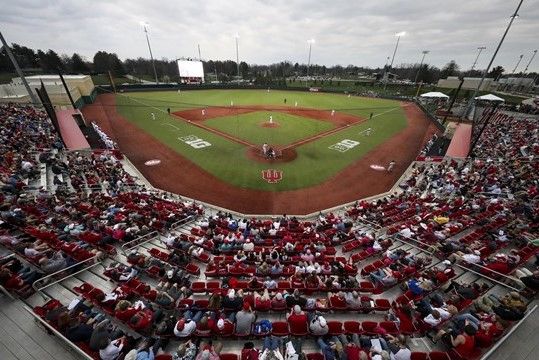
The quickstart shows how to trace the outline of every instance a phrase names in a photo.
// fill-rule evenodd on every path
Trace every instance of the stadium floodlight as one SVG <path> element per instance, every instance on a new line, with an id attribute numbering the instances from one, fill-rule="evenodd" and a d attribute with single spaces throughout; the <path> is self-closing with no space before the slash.
<path id="1" fill-rule="evenodd" d="M 425 58 L 425 56 L 431 51 L 427 50 L 423 50 L 422 53 L 423 54 L 418 70 L 415 78 L 414 83 L 417 83 L 418 78 Z"/>
<path id="2" fill-rule="evenodd" d="M 147 29 L 149 26 L 149 24 L 148 23 L 144 21 L 140 21 L 139 23 L 143 28 L 145 33 L 148 46 L 152 64 L 156 84 L 158 84 L 158 79 L 155 64 L 151 47 L 150 43 Z"/>
<path id="3" fill-rule="evenodd" d="M 307 72 L 307 79 L 309 75 L 309 74 L 311 58 L 312 46 L 315 42 L 315 39 L 313 38 L 310 39 L 306 41 L 309 45 L 308 61 Z"/>
<path id="4" fill-rule="evenodd" d="M 485 45 L 477 48 L 478 49 L 478 53 L 476 58 L 472 66 L 471 70 L 474 70 L 480 55 L 482 52 L 482 51 L 486 49 Z"/>
<path id="5" fill-rule="evenodd" d="M 394 60 L 398 47 L 400 40 L 401 37 L 406 35 L 406 31 L 402 31 L 400 32 L 395 34 L 395 35 L 397 38 L 396 46 L 395 47 L 389 68 L 386 70 L 386 74 L 392 67 Z M 387 78 L 384 83 L 384 90 L 386 89 L 387 83 L 389 79 Z"/>
<path id="6" fill-rule="evenodd" d="M 239 46 L 238 41 L 240 37 L 238 33 L 237 33 L 234 35 L 236 48 L 237 68 L 237 72 L 238 80 L 240 77 L 240 72 L 239 55 Z"/>

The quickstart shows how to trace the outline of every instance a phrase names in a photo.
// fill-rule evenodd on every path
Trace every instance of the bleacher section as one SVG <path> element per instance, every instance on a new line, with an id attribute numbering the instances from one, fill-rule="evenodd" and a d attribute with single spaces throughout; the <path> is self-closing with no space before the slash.
<path id="1" fill-rule="evenodd" d="M 309 219 L 286 216 L 267 218 L 243 218 L 150 188 L 128 171 L 119 150 L 67 152 L 44 114 L 29 107 L 17 108 L 1 105 L 0 110 L 0 171 L 1 175 L 0 246 L 6 256 L 1 261 L 1 290 L 32 309 L 32 314 L 63 343 L 77 350 L 77 357 L 92 359 L 120 359 L 129 352 L 139 354 L 141 359 L 252 360 L 259 357 L 298 359 L 301 352 L 310 360 L 395 358 L 416 360 L 479 359 L 531 311 L 539 280 L 536 240 L 538 233 L 538 122 L 497 115 L 478 142 L 477 159 L 443 159 L 415 162 L 395 192 L 373 201 L 365 201 Z"/>

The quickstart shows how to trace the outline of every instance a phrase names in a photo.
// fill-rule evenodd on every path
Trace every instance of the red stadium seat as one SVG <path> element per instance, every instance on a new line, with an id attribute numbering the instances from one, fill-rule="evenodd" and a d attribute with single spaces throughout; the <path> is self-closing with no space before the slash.
<path id="1" fill-rule="evenodd" d="M 387 333 L 394 336 L 399 334 L 399 329 L 396 323 L 392 321 L 383 321 L 379 323 L 379 326 L 384 329 Z"/>
<path id="2" fill-rule="evenodd" d="M 306 355 L 306 359 L 309 360 L 325 360 L 324 355 L 321 353 L 307 353 Z"/>
<path id="3" fill-rule="evenodd" d="M 336 336 L 343 334 L 343 326 L 342 322 L 338 321 L 328 321 L 327 324 L 329 330 L 328 333 L 329 335 Z"/>
<path id="4" fill-rule="evenodd" d="M 344 333 L 349 334 L 361 334 L 362 332 L 361 327 L 361 323 L 357 321 L 344 321 L 343 325 L 344 329 Z"/>
<path id="5" fill-rule="evenodd" d="M 412 351 L 410 360 L 428 360 L 428 354 L 424 352 L 413 352 Z"/>
<path id="6" fill-rule="evenodd" d="M 192 292 L 195 293 L 205 293 L 206 291 L 206 283 L 202 281 L 194 281 L 196 282 L 192 282 L 191 287 Z"/>
<path id="7" fill-rule="evenodd" d="M 219 355 L 220 359 L 221 360 L 239 360 L 239 356 L 237 354 L 231 353 L 222 353 Z"/>
<path id="8" fill-rule="evenodd" d="M 372 336 L 377 335 L 377 333 L 376 329 L 378 325 L 378 323 L 377 322 L 369 321 L 364 321 L 361 323 L 362 331 L 365 335 Z"/>
<path id="9" fill-rule="evenodd" d="M 434 351 L 429 353 L 429 359 L 432 360 L 451 360 L 451 358 L 447 352 Z"/>
<path id="10" fill-rule="evenodd" d="M 289 329 L 288 322 L 284 321 L 277 321 L 272 323 L 272 335 L 277 336 L 288 336 L 289 334 Z"/>
<path id="11" fill-rule="evenodd" d="M 375 310 L 380 311 L 388 311 L 391 307 L 389 300 L 385 299 L 377 299 L 373 302 L 375 302 Z"/>

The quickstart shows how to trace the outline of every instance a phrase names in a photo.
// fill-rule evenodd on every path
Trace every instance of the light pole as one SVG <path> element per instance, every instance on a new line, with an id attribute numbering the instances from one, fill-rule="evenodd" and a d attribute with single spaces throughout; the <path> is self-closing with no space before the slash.
<path id="1" fill-rule="evenodd" d="M 237 74 L 238 80 L 240 77 L 240 72 L 239 55 L 239 43 L 238 45 L 239 38 L 239 34 L 235 34 L 235 40 L 236 50 L 237 68 Z"/>
<path id="2" fill-rule="evenodd" d="M 389 71 L 392 67 L 395 57 L 397 51 L 401 36 L 403 36 L 407 33 L 404 31 L 403 31 L 396 34 L 394 35 L 397 37 L 397 41 L 395 47 L 391 61 L 391 62 L 387 71 L 386 70 L 386 75 L 388 70 Z M 386 80 L 384 83 L 384 90 L 386 89 L 387 83 L 389 79 L 389 73 Z"/>
<path id="3" fill-rule="evenodd" d="M 533 54 L 526 66 L 525 70 L 524 68 L 524 73 L 526 73 L 527 72 L 530 65 L 536 55 L 538 51 L 539 50 L 535 50 L 534 49 Z"/>
<path id="4" fill-rule="evenodd" d="M 417 73 L 414 82 L 415 83 L 417 83 L 418 78 L 421 70 L 421 68 L 423 64 L 425 57 L 430 51 L 426 50 L 422 51 L 422 53 L 423 54 Z"/>
<path id="5" fill-rule="evenodd" d="M 532 55 L 524 70 L 523 75 L 524 76 L 527 72 L 530 65 L 536 55 L 538 50 L 534 50 Z M 523 78 L 522 76 L 520 81 L 519 82 L 519 86 L 518 84 L 517 91 L 518 91 L 522 84 Z"/>
<path id="6" fill-rule="evenodd" d="M 514 68 L 511 73 L 514 76 L 515 73 L 517 68 L 519 65 L 524 55 L 522 54 L 518 56 L 520 57 L 519 58 Z M 509 78 L 507 78 L 507 81 L 504 87 L 504 91 L 508 89 L 510 87 Z"/>
<path id="7" fill-rule="evenodd" d="M 518 67 L 520 63 L 523 58 L 524 55 L 522 53 L 520 56 L 519 54 L 519 59 L 516 64 L 512 72 L 513 76 L 515 74 L 516 70 Z"/>
<path id="8" fill-rule="evenodd" d="M 159 84 L 158 79 L 153 56 L 150 43 L 147 29 L 148 25 L 148 23 L 144 22 L 142 22 L 140 23 L 144 30 L 148 46 L 152 64 L 156 84 Z"/>
<path id="9" fill-rule="evenodd" d="M 518 5 L 515 11 L 511 17 L 511 19 L 491 59 L 487 67 L 484 72 L 482 77 L 477 87 L 472 95 L 470 99 L 466 110 L 463 117 L 467 117 L 470 111 L 478 92 L 482 85 L 487 74 L 495 59 L 498 52 L 502 45 L 504 40 L 514 21 L 518 16 L 518 12 L 524 0 L 520 0 Z"/>
<path id="10" fill-rule="evenodd" d="M 306 41 L 309 45 L 308 61 L 307 72 L 307 79 L 309 75 L 309 73 L 311 60 L 312 46 L 315 42 L 315 39 L 310 39 Z"/>
<path id="11" fill-rule="evenodd" d="M 472 71 L 474 70 L 477 63 L 480 55 L 482 51 L 486 49 L 485 45 L 477 48 L 479 50 L 476 58 L 471 68 L 471 72 Z"/>

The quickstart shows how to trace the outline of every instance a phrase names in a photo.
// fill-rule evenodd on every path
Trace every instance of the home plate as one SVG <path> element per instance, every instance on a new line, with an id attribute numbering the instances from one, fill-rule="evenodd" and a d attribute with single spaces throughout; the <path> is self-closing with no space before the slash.
<path id="1" fill-rule="evenodd" d="M 386 168 L 383 166 L 372 164 L 371 163 L 370 168 L 377 171 L 386 171 Z"/>
<path id="2" fill-rule="evenodd" d="M 160 164 L 161 160 L 155 159 L 151 159 L 153 160 L 149 160 L 144 163 L 147 166 L 155 166 L 159 164 Z"/>

